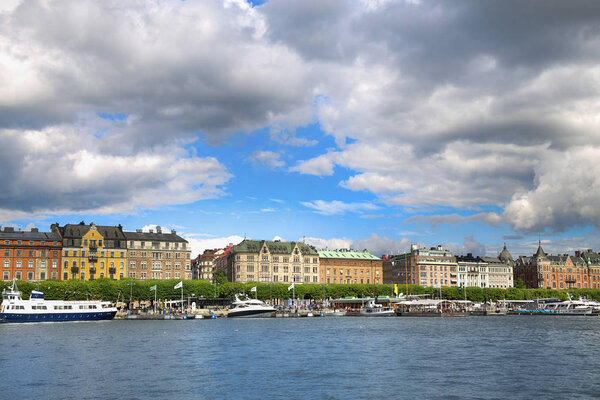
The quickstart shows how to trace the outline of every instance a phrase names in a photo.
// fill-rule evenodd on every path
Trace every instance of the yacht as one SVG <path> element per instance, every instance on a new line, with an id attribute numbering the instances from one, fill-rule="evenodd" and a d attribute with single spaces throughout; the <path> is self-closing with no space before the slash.
<path id="1" fill-rule="evenodd" d="M 383 305 L 375 302 L 375 300 L 369 300 L 366 305 L 361 308 L 360 312 L 360 316 L 373 317 L 379 317 L 394 316 L 395 314 L 394 310 L 388 307 L 383 307 Z"/>
<path id="2" fill-rule="evenodd" d="M 108 302 L 98 301 L 79 301 L 45 300 L 43 292 L 33 289 L 28 300 L 22 300 L 22 294 L 18 289 L 14 280 L 12 286 L 2 291 L 2 303 L 0 311 L 0 322 L 52 322 L 73 321 L 96 320 L 109 320 L 114 318 L 118 310 Z"/>
<path id="3" fill-rule="evenodd" d="M 254 318 L 263 318 L 274 317 L 276 310 L 274 308 L 257 299 L 253 299 L 246 297 L 246 300 L 241 300 L 236 294 L 233 306 L 228 312 L 227 318 L 235 317 Z"/>

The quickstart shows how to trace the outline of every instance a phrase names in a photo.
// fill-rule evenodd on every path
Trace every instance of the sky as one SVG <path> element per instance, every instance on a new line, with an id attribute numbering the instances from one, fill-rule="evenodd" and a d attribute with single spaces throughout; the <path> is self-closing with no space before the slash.
<path id="1" fill-rule="evenodd" d="M 0 0 L 0 225 L 48 231 L 52 223 L 122 224 L 126 231 L 156 226 L 175 230 L 192 244 L 193 257 L 203 250 L 238 242 L 242 239 L 304 241 L 320 248 L 367 249 L 378 256 L 407 250 L 412 242 L 429 247 L 441 244 L 458 254 L 497 255 L 505 242 L 514 257 L 534 254 L 540 240 L 547 253 L 571 253 L 579 249 L 600 249 L 600 2 L 570 1 L 271 0 L 264 2 L 194 0 L 112 1 Z"/>

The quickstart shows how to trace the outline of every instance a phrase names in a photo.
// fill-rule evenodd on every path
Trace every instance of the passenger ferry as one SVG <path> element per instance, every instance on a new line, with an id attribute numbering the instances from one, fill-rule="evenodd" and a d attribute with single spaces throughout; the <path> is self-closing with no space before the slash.
<path id="1" fill-rule="evenodd" d="M 11 288 L 2 290 L 2 303 L 0 311 L 0 322 L 48 322 L 71 321 L 96 320 L 109 320 L 114 318 L 118 310 L 108 302 L 96 301 L 77 301 L 45 300 L 43 292 L 36 290 L 32 290 L 29 300 L 23 300 L 21 292 L 18 289 L 14 280 Z"/>

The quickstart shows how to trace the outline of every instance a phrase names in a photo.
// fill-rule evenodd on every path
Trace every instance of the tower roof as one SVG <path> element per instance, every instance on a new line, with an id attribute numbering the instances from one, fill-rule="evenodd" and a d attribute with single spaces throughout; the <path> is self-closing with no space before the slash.
<path id="1" fill-rule="evenodd" d="M 498 257 L 503 263 L 511 262 L 513 261 L 512 256 L 510 253 L 507 249 L 506 245 L 505 243 L 503 249 L 501 252 Z"/>

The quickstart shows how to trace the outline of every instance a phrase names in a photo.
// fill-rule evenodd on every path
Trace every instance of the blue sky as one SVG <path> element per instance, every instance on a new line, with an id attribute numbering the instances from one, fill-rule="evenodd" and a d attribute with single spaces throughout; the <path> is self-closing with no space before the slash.
<path id="1" fill-rule="evenodd" d="M 191 242 L 195 252 L 237 241 L 241 238 L 303 240 L 321 247 L 367 248 L 378 255 L 406 250 L 413 243 L 445 246 L 460 254 L 497 255 L 505 241 L 514 256 L 533 254 L 540 238 L 546 250 L 553 253 L 600 247 L 597 232 L 600 199 L 599 64 L 597 19 L 600 9 L 596 3 L 523 2 L 507 7 L 503 2 L 373 1 L 275 1 L 247 3 L 243 1 L 167 1 L 133 4 L 119 2 L 57 1 L 50 6 L 17 0 L 0 2 L 0 40 L 9 49 L 0 56 L 0 82 L 7 93 L 0 107 L 0 225 L 47 230 L 51 223 L 93 222 L 133 229 L 158 225 L 176 230 Z"/>

